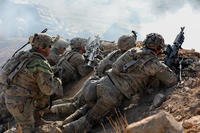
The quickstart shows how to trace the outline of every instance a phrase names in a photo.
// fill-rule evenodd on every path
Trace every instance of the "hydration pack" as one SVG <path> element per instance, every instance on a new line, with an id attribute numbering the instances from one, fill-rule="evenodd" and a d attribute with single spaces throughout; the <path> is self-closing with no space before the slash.
<path id="1" fill-rule="evenodd" d="M 33 54 L 30 52 L 26 51 L 22 51 L 20 52 L 14 56 L 7 60 L 7 61 L 2 67 L 0 73 L 0 83 L 5 85 L 9 85 L 10 83 L 16 75 L 21 69 L 23 66 L 27 64 L 30 58 Z"/>

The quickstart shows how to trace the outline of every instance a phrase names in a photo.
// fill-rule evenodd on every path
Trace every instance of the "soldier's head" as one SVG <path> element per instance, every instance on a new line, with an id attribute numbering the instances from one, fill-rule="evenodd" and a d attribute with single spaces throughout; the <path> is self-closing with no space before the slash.
<path id="1" fill-rule="evenodd" d="M 59 53 L 57 54 L 62 55 L 65 51 L 66 49 L 69 45 L 69 43 L 65 40 L 62 38 L 58 36 L 56 38 L 55 36 L 55 41 L 54 45 L 52 49 L 54 49 Z"/>
<path id="2" fill-rule="evenodd" d="M 165 46 L 164 41 L 164 39 L 160 34 L 156 33 L 151 33 L 149 34 L 148 34 L 143 42 L 145 48 L 147 48 L 153 50 L 156 54 L 160 54 Z"/>
<path id="3" fill-rule="evenodd" d="M 51 46 L 53 45 L 53 41 L 52 37 L 47 34 L 43 33 L 36 33 L 36 35 L 35 33 L 33 37 L 32 35 L 29 39 L 30 44 L 31 43 L 33 49 L 34 49 L 38 52 L 45 56 L 46 57 L 49 55 Z"/>
<path id="4" fill-rule="evenodd" d="M 122 35 L 118 40 L 117 46 L 119 47 L 117 48 L 123 51 L 126 51 L 131 48 L 136 46 L 136 42 L 135 44 L 136 40 L 136 37 L 133 35 Z"/>
<path id="5" fill-rule="evenodd" d="M 70 44 L 72 51 L 74 51 L 78 52 L 82 54 L 83 53 L 85 53 L 85 47 L 87 43 L 87 39 L 77 37 L 72 39 L 71 38 Z"/>

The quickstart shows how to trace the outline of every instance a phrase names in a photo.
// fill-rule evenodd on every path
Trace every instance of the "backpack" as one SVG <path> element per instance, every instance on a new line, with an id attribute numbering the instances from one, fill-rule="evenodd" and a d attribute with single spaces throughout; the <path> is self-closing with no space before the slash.
<path id="1" fill-rule="evenodd" d="M 76 68 L 75 68 L 71 65 L 69 61 L 74 54 L 74 52 L 69 52 L 65 54 L 59 61 L 56 66 L 57 68 L 61 68 L 62 69 L 58 72 L 60 73 L 59 76 L 62 80 L 63 78 L 65 82 L 69 80 L 69 79 L 76 80 L 78 76 L 77 71 L 76 73 Z"/>
<path id="2" fill-rule="evenodd" d="M 6 61 L 6 62 L 2 67 L 1 71 L 0 72 L 0 83 L 5 85 L 9 85 L 10 83 L 16 75 L 21 69 L 21 68 L 29 62 L 29 60 L 33 54 L 30 52 L 26 51 L 22 51 L 20 52 Z"/>

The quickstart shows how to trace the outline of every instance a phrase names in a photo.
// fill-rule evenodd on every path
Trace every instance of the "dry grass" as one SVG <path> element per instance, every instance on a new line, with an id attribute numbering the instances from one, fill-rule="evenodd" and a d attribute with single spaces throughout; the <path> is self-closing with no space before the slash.
<path id="1" fill-rule="evenodd" d="M 114 118 L 110 117 L 112 116 L 106 117 L 106 118 L 111 126 L 111 128 L 114 130 L 110 132 L 113 133 L 120 133 L 124 132 L 126 128 L 128 125 L 127 119 L 126 119 L 125 115 L 122 114 L 119 110 L 115 109 L 115 111 L 116 117 Z M 102 122 L 101 125 L 105 133 L 106 133 L 106 131 L 105 126 Z"/>

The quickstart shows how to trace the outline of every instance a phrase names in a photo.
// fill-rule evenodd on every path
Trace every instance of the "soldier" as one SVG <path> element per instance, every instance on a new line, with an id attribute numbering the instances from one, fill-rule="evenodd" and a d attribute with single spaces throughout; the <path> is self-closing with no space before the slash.
<path id="1" fill-rule="evenodd" d="M 98 122 L 98 120 L 105 116 L 106 114 L 114 108 L 119 107 L 122 101 L 126 99 L 130 99 L 134 95 L 145 89 L 145 88 L 148 83 L 150 77 L 154 77 L 154 78 L 159 80 L 165 87 L 170 87 L 177 84 L 177 78 L 175 74 L 171 69 L 158 60 L 157 56 L 162 50 L 164 46 L 164 40 L 162 36 L 156 33 L 152 33 L 147 35 L 145 40 L 143 42 L 145 47 L 141 49 L 137 48 L 133 48 L 127 51 L 126 53 L 119 57 L 107 74 L 107 75 L 98 80 L 98 83 L 95 88 L 89 85 L 84 86 L 83 92 L 81 96 L 79 97 L 77 101 L 68 104 L 69 109 L 70 113 L 74 111 L 83 106 L 88 105 L 89 109 L 85 115 L 77 120 L 69 123 L 63 126 L 63 131 L 68 133 L 73 132 L 81 132 L 90 130 L 94 124 Z"/>
<path id="2" fill-rule="evenodd" d="M 84 56 L 81 54 L 85 53 L 85 46 L 87 42 L 87 40 L 82 38 L 77 38 L 79 37 L 75 38 L 74 38 L 70 41 L 71 51 L 65 53 L 63 57 L 61 58 L 56 66 L 56 69 L 57 67 L 59 74 L 60 72 L 59 76 L 62 79 L 63 83 L 67 83 L 70 81 L 76 80 L 88 74 L 94 69 L 86 65 Z"/>
<path id="3" fill-rule="evenodd" d="M 117 60 L 117 58 L 127 51 L 129 49 L 135 46 L 136 38 L 137 37 L 133 34 L 131 35 L 122 35 L 118 40 L 118 45 L 117 43 L 118 49 L 119 50 L 115 50 L 109 54 L 102 60 L 99 63 L 95 71 L 95 75 L 86 81 L 85 84 L 89 84 L 93 86 L 95 86 L 95 84 L 97 84 L 96 80 L 101 77 L 105 75 L 106 70 L 110 69 L 111 68 L 113 63 Z M 65 106 L 66 105 L 62 103 L 66 103 L 64 102 L 69 101 L 69 99 L 65 98 L 61 99 L 60 99 L 53 101 L 53 105 L 56 105 L 52 107 L 54 109 L 58 107 L 61 108 L 66 108 L 61 106 Z M 55 112 L 53 113 L 58 113 L 60 114 L 65 113 L 65 110 L 59 112 Z M 81 94 L 77 94 L 72 100 L 77 99 L 75 98 L 79 96 L 77 95 L 81 95 Z M 81 91 L 79 92 L 81 93 Z"/>
<path id="4" fill-rule="evenodd" d="M 5 80 L 4 84 L 7 84 L 4 95 L 5 95 L 5 101 L 7 109 L 11 113 L 15 120 L 18 126 L 22 131 L 24 133 L 30 133 L 35 132 L 34 108 L 35 101 L 39 102 L 40 97 L 47 97 L 53 94 L 62 95 L 62 89 L 61 82 L 58 78 L 54 77 L 52 70 L 46 58 L 49 54 L 51 46 L 53 43 L 52 37 L 44 33 L 39 33 L 34 35 L 35 36 L 31 39 L 32 49 L 29 51 L 22 51 L 13 57 L 4 65 L 3 70 Z"/>
<path id="5" fill-rule="evenodd" d="M 100 61 L 97 67 L 95 73 L 96 71 L 96 75 L 98 75 L 100 77 L 104 76 L 106 71 L 107 70 L 111 68 L 113 63 L 117 60 L 117 58 L 127 51 L 128 50 L 133 47 L 135 47 L 136 37 L 135 35 L 125 35 L 121 36 L 118 40 L 118 43 L 117 44 L 118 50 L 116 50 L 107 55 L 104 59 Z"/>
<path id="6" fill-rule="evenodd" d="M 61 39 L 58 35 L 58 37 L 56 37 L 56 41 L 54 45 L 51 50 L 50 54 L 47 58 L 47 59 L 52 66 L 57 64 L 59 60 L 66 50 L 66 49 L 68 46 L 69 45 L 67 41 L 65 41 L 62 37 Z"/>

